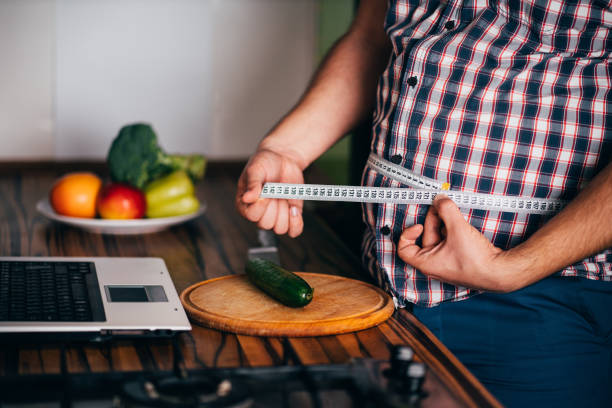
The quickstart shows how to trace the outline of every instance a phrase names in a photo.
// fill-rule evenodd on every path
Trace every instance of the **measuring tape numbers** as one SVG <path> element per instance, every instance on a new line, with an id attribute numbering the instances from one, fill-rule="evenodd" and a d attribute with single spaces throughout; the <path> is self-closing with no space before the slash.
<path id="1" fill-rule="evenodd" d="M 265 183 L 260 196 L 266 198 L 326 201 L 360 202 L 402 204 L 431 204 L 436 195 L 443 194 L 456 203 L 458 207 L 465 209 L 473 209 L 521 213 L 546 214 L 556 213 L 562 209 L 566 203 L 564 200 L 497 195 L 448 190 L 448 183 L 442 183 L 417 175 L 398 165 L 387 161 L 371 153 L 368 159 L 368 166 L 387 177 L 416 188 L 402 188 L 336 185 L 274 183 Z"/>
<path id="2" fill-rule="evenodd" d="M 346 186 L 340 185 L 295 184 L 285 183 L 265 183 L 260 196 L 264 198 L 328 201 L 361 202 L 403 204 L 431 204 L 436 195 L 443 194 L 455 202 L 459 208 L 503 211 L 507 212 L 545 214 L 557 212 L 563 207 L 564 202 L 560 200 L 512 197 L 506 196 L 452 191 L 380 187 Z"/>

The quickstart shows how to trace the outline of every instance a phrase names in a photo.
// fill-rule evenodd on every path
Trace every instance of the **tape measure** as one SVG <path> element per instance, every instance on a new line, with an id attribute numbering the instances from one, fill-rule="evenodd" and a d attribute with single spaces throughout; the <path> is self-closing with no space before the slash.
<path id="1" fill-rule="evenodd" d="M 260 197 L 267 198 L 326 201 L 364 202 L 377 203 L 408 204 L 431 204 L 436 195 L 444 194 L 456 203 L 460 208 L 502 211 L 520 213 L 530 213 L 545 214 L 557 212 L 563 207 L 564 202 L 557 200 L 512 197 L 496 195 L 452 191 L 380 187 L 345 186 L 338 185 L 293 184 L 285 183 L 266 183 L 263 187 Z"/>
<path id="2" fill-rule="evenodd" d="M 545 214 L 557 213 L 567 203 L 563 200 L 534 198 L 476 193 L 447 190 L 449 184 L 436 182 L 414 174 L 402 167 L 371 154 L 367 165 L 386 176 L 417 188 L 402 188 L 336 185 L 269 183 L 264 184 L 260 197 L 265 198 L 325 201 L 333 201 L 400 204 L 421 204 L 430 205 L 437 194 L 443 194 L 455 202 L 459 208 L 522 213 Z"/>

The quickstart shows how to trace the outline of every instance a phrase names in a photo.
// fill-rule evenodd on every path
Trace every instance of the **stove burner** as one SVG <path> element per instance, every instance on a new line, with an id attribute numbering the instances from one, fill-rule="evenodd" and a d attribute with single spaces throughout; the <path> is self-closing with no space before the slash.
<path id="1" fill-rule="evenodd" d="M 205 377 L 191 377 L 185 378 L 171 377 L 154 380 L 141 379 L 125 383 L 122 388 L 122 393 L 128 404 L 138 404 L 137 406 L 151 407 L 178 408 L 247 408 L 251 406 L 253 401 L 249 396 L 248 389 L 244 383 L 238 379 L 218 379 L 212 376 Z"/>

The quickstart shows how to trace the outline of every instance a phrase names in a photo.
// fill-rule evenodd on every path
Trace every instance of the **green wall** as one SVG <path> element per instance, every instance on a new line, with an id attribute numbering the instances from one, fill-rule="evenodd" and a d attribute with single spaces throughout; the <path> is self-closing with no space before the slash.
<path id="1" fill-rule="evenodd" d="M 353 18 L 354 10 L 354 0 L 319 0 L 317 53 L 319 62 L 321 62 L 327 52 L 339 37 L 346 32 Z M 347 184 L 349 180 L 349 168 L 350 136 L 345 137 L 318 159 L 315 163 L 322 170 L 336 183 L 343 184 Z"/>

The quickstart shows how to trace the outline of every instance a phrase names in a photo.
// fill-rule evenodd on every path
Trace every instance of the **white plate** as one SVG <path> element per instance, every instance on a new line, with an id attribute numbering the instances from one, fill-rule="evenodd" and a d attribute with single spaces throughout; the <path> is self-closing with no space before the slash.
<path id="1" fill-rule="evenodd" d="M 150 218 L 123 220 L 116 220 L 93 218 L 82 218 L 59 215 L 55 212 L 46 198 L 41 200 L 37 203 L 36 208 L 41 214 L 50 219 L 58 222 L 81 228 L 91 232 L 105 234 L 126 235 L 152 233 L 160 231 L 172 226 L 191 220 L 200 216 L 204 213 L 206 207 L 205 203 L 201 203 L 200 207 L 196 212 L 189 214 L 180 216 L 157 218 Z"/>

